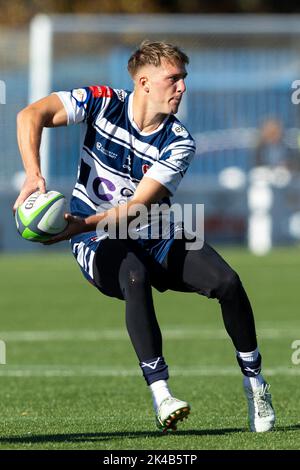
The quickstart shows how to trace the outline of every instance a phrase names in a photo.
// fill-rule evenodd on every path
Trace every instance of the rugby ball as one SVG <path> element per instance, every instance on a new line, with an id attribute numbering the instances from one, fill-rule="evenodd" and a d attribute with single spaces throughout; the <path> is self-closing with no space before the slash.
<path id="1" fill-rule="evenodd" d="M 15 215 L 17 230 L 22 237 L 27 240 L 37 242 L 42 242 L 50 240 L 53 236 L 62 232 L 66 227 L 68 223 L 64 218 L 64 214 L 66 211 L 66 200 L 63 194 L 56 191 L 49 191 L 46 193 L 42 193 L 38 191 L 29 196 L 17 209 Z"/>

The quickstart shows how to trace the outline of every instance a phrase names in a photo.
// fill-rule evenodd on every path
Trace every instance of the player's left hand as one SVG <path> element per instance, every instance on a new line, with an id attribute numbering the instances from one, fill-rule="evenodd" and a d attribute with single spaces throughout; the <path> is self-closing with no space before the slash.
<path id="1" fill-rule="evenodd" d="M 77 216 L 73 216 L 72 214 L 68 213 L 67 212 L 64 216 L 65 220 L 67 220 L 68 224 L 65 230 L 59 234 L 53 237 L 48 241 L 42 243 L 45 245 L 50 245 L 64 240 L 68 240 L 73 236 L 80 233 L 86 232 L 87 227 L 84 219 Z"/>

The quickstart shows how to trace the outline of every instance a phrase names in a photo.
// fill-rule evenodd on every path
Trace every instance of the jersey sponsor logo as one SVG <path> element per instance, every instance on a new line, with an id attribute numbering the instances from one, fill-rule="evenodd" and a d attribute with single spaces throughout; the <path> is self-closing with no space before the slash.
<path id="1" fill-rule="evenodd" d="M 120 190 L 120 194 L 125 197 L 129 197 L 133 196 L 134 192 L 131 188 L 124 187 Z"/>
<path id="2" fill-rule="evenodd" d="M 94 98 L 98 98 L 103 97 L 101 98 L 108 97 L 110 98 L 112 95 L 112 89 L 106 86 L 99 85 L 97 86 L 90 86 L 89 88 L 91 91 Z"/>
<path id="3" fill-rule="evenodd" d="M 86 162 L 82 158 L 81 162 L 78 183 L 84 186 L 86 190 L 87 194 L 95 196 L 100 201 L 110 202 L 114 200 L 118 200 L 121 195 L 124 198 L 130 198 L 134 193 L 134 189 L 123 187 L 119 190 L 118 187 L 118 183 L 110 180 L 110 179 L 93 174 L 93 170 L 91 166 Z"/>
<path id="4" fill-rule="evenodd" d="M 126 95 L 125 91 L 121 89 L 116 89 L 114 90 L 117 95 L 118 99 L 123 102 L 125 101 Z"/>
<path id="5" fill-rule="evenodd" d="M 142 167 L 142 172 L 143 174 L 147 173 L 148 169 L 149 171 L 150 165 L 146 164 L 143 164 Z"/>
<path id="6" fill-rule="evenodd" d="M 97 142 L 96 145 L 97 150 L 98 150 L 106 156 L 113 159 L 115 159 L 119 156 L 117 154 L 104 148 L 102 144 L 99 142 Z"/>
<path id="7" fill-rule="evenodd" d="M 72 92 L 72 96 L 76 101 L 79 106 L 81 106 L 86 102 L 87 98 L 87 91 L 84 89 L 82 88 L 78 88 L 80 89 L 74 89 Z"/>
<path id="8" fill-rule="evenodd" d="M 93 183 L 93 187 L 94 193 L 100 200 L 105 201 L 111 201 L 113 198 L 111 192 L 114 192 L 116 190 L 116 186 L 109 180 L 105 178 L 99 176 L 94 179 Z M 100 189 L 102 190 L 104 189 L 107 188 L 109 192 L 106 192 L 100 193 Z"/>
<path id="9" fill-rule="evenodd" d="M 131 157 L 129 154 L 126 158 L 126 160 L 124 164 L 121 166 L 126 169 L 130 172 L 131 172 Z"/>
<path id="10" fill-rule="evenodd" d="M 176 136 L 188 137 L 188 133 L 186 129 L 180 124 L 175 122 L 172 127 L 172 130 Z"/>

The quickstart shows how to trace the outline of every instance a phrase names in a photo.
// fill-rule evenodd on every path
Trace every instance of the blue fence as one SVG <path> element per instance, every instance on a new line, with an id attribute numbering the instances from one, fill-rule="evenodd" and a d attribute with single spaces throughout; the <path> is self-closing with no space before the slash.
<path id="1" fill-rule="evenodd" d="M 298 62 L 298 53 L 297 49 L 279 48 L 231 48 L 186 50 L 191 59 L 187 81 L 188 91 L 186 97 L 184 123 L 196 138 L 198 145 L 198 152 L 192 170 L 204 174 L 216 174 L 224 167 L 234 165 L 248 170 L 253 163 L 254 138 L 245 142 L 231 133 L 232 129 L 258 129 L 265 117 L 272 116 L 278 118 L 286 129 L 299 127 L 299 114 L 298 107 L 291 104 L 291 84 L 300 74 Z M 61 90 L 99 83 L 108 84 L 113 87 L 131 89 L 132 83 L 127 71 L 127 59 L 131 52 L 129 48 L 117 47 L 102 55 L 92 55 L 72 56 L 54 63 L 52 86 L 52 90 Z M 10 71 L 1 71 L 1 78 L 7 85 L 7 105 L 0 105 L 1 176 L 0 183 L 5 184 L 21 167 L 16 141 L 15 126 L 15 114 L 27 103 L 28 75 L 27 69 L 21 68 Z M 51 131 L 51 145 L 50 152 L 51 160 L 50 173 L 53 178 L 73 176 L 76 172 L 80 134 L 79 126 Z M 216 132 L 222 132 L 224 143 L 215 148 Z M 202 143 L 205 138 L 206 144 L 203 149 Z"/>
<path id="2" fill-rule="evenodd" d="M 195 39 L 184 49 L 190 57 L 187 81 L 188 91 L 182 104 L 180 118 L 196 139 L 197 153 L 189 171 L 180 188 L 181 201 L 191 202 L 196 198 L 198 202 L 206 201 L 206 231 L 217 241 L 245 242 L 247 221 L 247 204 L 245 190 L 238 194 L 222 188 L 216 176 L 223 169 L 230 166 L 237 166 L 246 171 L 253 166 L 258 132 L 265 118 L 274 117 L 281 121 L 286 133 L 285 145 L 299 153 L 299 107 L 291 103 L 292 90 L 291 85 L 293 81 L 300 78 L 300 68 L 297 45 L 291 41 L 278 42 L 276 38 L 272 41 L 273 47 L 266 47 L 262 40 L 246 47 L 238 44 L 234 47 L 221 43 L 205 46 Z M 0 225 L 1 238 L 0 249 L 24 250 L 33 248 L 32 244 L 25 244 L 17 238 L 14 221 L 11 215 L 11 206 L 17 193 L 16 176 L 22 169 L 16 138 L 16 113 L 27 104 L 28 88 L 28 59 L 24 54 L 23 46 L 23 55 L 13 63 L 11 52 L 6 51 L 7 61 L 0 55 L 0 79 L 6 84 L 6 104 L 0 104 L 0 209 L 3 216 Z M 117 88 L 132 89 L 132 83 L 127 71 L 127 60 L 133 49 L 126 46 L 114 46 L 112 41 L 101 47 L 101 52 L 95 47 L 90 52 L 85 45 L 85 53 L 75 44 L 54 41 L 54 61 L 52 71 L 52 90 L 68 90 L 72 88 L 102 83 Z M 69 195 L 76 178 L 81 126 L 50 129 L 50 167 L 51 185 Z M 286 205 L 283 212 L 288 216 L 299 209 L 297 191 L 291 187 L 286 193 Z M 28 34 L 18 37 L 19 42 L 28 40 Z M 66 50 L 56 52 L 58 43 Z M 281 240 L 288 238 L 278 230 Z M 291 201 L 296 201 L 295 206 L 291 207 Z M 194 187 L 194 193 L 189 192 Z"/>
<path id="3" fill-rule="evenodd" d="M 191 59 L 187 81 L 186 110 L 183 121 L 199 143 L 197 155 L 192 170 L 204 174 L 215 174 L 225 167 L 234 165 L 247 170 L 253 165 L 253 150 L 255 146 L 255 132 L 252 141 L 245 142 L 231 135 L 232 129 L 258 129 L 266 117 L 277 117 L 286 129 L 297 127 L 299 123 L 299 113 L 297 107 L 291 104 L 291 83 L 297 76 L 297 51 L 288 49 L 230 49 L 187 51 Z M 116 88 L 132 89 L 132 84 L 126 70 L 130 49 L 118 48 L 105 57 L 93 56 L 85 56 L 55 64 L 54 71 L 53 89 L 58 90 L 100 83 L 108 84 Z M 51 140 L 51 175 L 56 176 L 74 174 L 78 157 L 79 129 L 56 130 Z M 218 149 L 209 149 L 210 142 L 214 148 L 215 132 L 222 131 L 224 138 L 224 146 L 221 142 Z M 207 149 L 202 149 L 202 135 L 207 143 Z"/>

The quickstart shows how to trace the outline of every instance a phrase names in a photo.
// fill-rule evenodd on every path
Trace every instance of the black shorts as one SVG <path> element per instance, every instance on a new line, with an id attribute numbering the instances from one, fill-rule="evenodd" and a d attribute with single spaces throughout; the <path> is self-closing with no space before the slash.
<path id="1" fill-rule="evenodd" d="M 168 289 L 181 292 L 196 292 L 207 297 L 216 298 L 216 292 L 223 279 L 233 272 L 230 267 L 214 249 L 205 243 L 195 250 L 191 249 L 187 249 L 187 240 L 183 239 L 178 239 L 174 240 L 164 260 L 160 264 L 154 259 L 134 241 L 130 240 L 114 240 L 106 239 L 101 242 L 97 248 L 93 262 L 94 283 L 98 289 L 106 295 L 122 299 L 124 298 L 119 283 L 119 275 L 120 267 L 122 262 L 129 252 L 135 256 L 143 265 L 147 271 L 148 277 L 152 286 L 162 293 Z"/>

